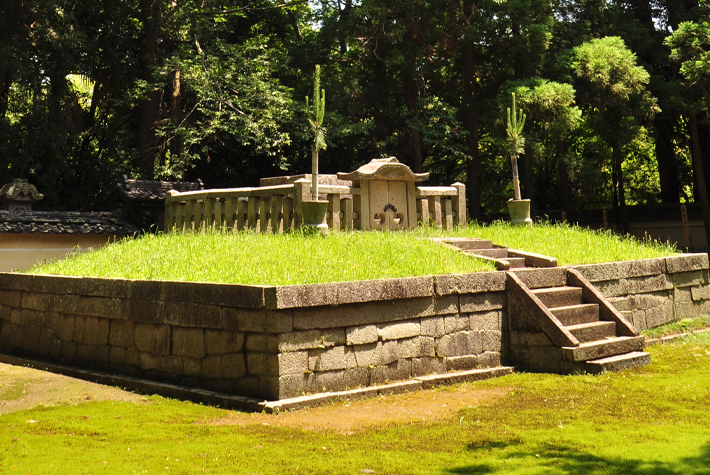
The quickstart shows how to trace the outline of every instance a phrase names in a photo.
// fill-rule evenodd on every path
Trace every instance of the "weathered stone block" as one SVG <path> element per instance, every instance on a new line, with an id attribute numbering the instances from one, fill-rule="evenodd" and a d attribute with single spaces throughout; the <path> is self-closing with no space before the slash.
<path id="1" fill-rule="evenodd" d="M 21 306 L 22 292 L 13 290 L 0 290 L 0 306 L 17 308 Z"/>
<path id="2" fill-rule="evenodd" d="M 279 339 L 277 335 L 262 333 L 250 333 L 246 335 L 245 346 L 245 350 L 248 352 L 270 353 L 275 354 L 279 353 Z"/>
<path id="3" fill-rule="evenodd" d="M 676 289 L 680 287 L 696 286 L 709 283 L 705 279 L 703 270 L 698 270 L 694 271 L 690 271 L 686 272 L 675 273 L 671 275 L 673 285 Z"/>
<path id="4" fill-rule="evenodd" d="M 320 330 L 307 330 L 309 331 L 297 332 L 291 332 L 277 335 L 277 350 L 283 352 L 297 351 L 307 349 L 312 349 L 326 346 L 322 338 L 321 339 L 322 334 Z"/>
<path id="5" fill-rule="evenodd" d="M 475 355 L 481 353 L 483 349 L 482 334 L 477 331 L 463 331 L 461 332 L 446 335 L 436 340 L 437 355 L 448 357 L 452 356 Z"/>
<path id="6" fill-rule="evenodd" d="M 618 280 L 623 277 L 620 271 L 620 263 L 616 262 L 606 263 L 575 266 L 573 268 L 577 270 L 591 283 L 607 281 L 613 281 Z"/>
<path id="7" fill-rule="evenodd" d="M 187 356 L 200 359 L 206 357 L 204 337 L 204 330 L 200 328 L 195 328 L 173 327 L 172 332 L 172 350 L 174 355 Z"/>
<path id="8" fill-rule="evenodd" d="M 634 294 L 647 293 L 673 289 L 673 284 L 665 273 L 661 275 L 644 277 L 637 277 L 625 279 L 622 279 L 622 286 L 624 286 L 626 294 Z"/>
<path id="9" fill-rule="evenodd" d="M 666 266 L 665 259 L 661 258 L 651 258 L 649 259 L 645 259 L 619 262 L 617 263 L 619 271 L 619 277 L 623 278 L 647 276 L 662 274 L 666 272 Z"/>
<path id="10" fill-rule="evenodd" d="M 500 353 L 494 352 L 486 352 L 478 356 L 478 366 L 481 368 L 492 368 L 497 367 L 501 365 L 501 357 Z"/>
<path id="11" fill-rule="evenodd" d="M 218 355 L 214 356 L 208 356 L 202 359 L 201 364 L 201 371 L 200 375 L 205 378 L 211 378 L 215 379 L 223 377 L 222 357 Z"/>
<path id="12" fill-rule="evenodd" d="M 48 328 L 43 328 L 40 332 L 39 344 L 38 345 L 37 352 L 39 355 L 48 356 L 51 344 L 54 340 L 54 335 L 52 331 Z"/>
<path id="13" fill-rule="evenodd" d="M 672 291 L 673 299 L 674 303 L 687 302 L 692 300 L 691 288 L 676 288 Z"/>
<path id="14" fill-rule="evenodd" d="M 223 313 L 223 329 L 231 331 L 248 332 L 283 333 L 291 332 L 293 328 L 292 310 L 270 311 L 225 307 Z"/>
<path id="15" fill-rule="evenodd" d="M 634 310 L 631 315 L 628 319 L 634 326 L 637 330 L 642 331 L 647 329 L 648 327 L 646 320 L 646 310 Z"/>
<path id="16" fill-rule="evenodd" d="M 76 360 L 82 363 L 87 364 L 96 363 L 97 358 L 98 354 L 97 350 L 97 346 L 93 345 L 79 344 L 77 347 Z"/>
<path id="17" fill-rule="evenodd" d="M 226 354 L 222 356 L 222 365 L 224 377 L 228 379 L 238 379 L 243 377 L 247 374 L 245 357 L 243 353 Z"/>
<path id="18" fill-rule="evenodd" d="M 76 310 L 79 298 L 77 295 L 67 295 L 49 294 L 30 292 L 23 292 L 22 295 L 21 305 L 23 309 L 42 311 L 47 311 L 63 313 L 76 313 Z"/>
<path id="19" fill-rule="evenodd" d="M 61 340 L 55 338 L 52 341 L 48 353 L 49 358 L 54 359 L 60 359 L 62 354 L 62 346 L 63 344 Z"/>
<path id="20" fill-rule="evenodd" d="M 116 320 L 111 320 L 109 334 L 109 345 L 113 347 L 128 347 L 134 344 L 135 329 L 135 325 L 132 321 Z M 61 340 L 65 340 L 63 335 L 60 335 Z"/>
<path id="21" fill-rule="evenodd" d="M 380 342 L 362 345 L 357 345 L 353 347 L 356 361 L 358 367 L 364 367 L 388 364 L 389 363 L 398 359 L 397 345 L 396 341 L 389 341 L 387 342 Z"/>
<path id="22" fill-rule="evenodd" d="M 697 301 L 706 300 L 710 300 L 710 285 L 700 285 L 698 286 L 691 287 L 692 300 Z"/>
<path id="23" fill-rule="evenodd" d="M 345 328 L 333 328 L 322 330 L 320 339 L 323 346 L 328 347 L 339 345 L 345 345 L 347 341 L 346 333 L 345 332 Z"/>
<path id="24" fill-rule="evenodd" d="M 311 352 L 312 356 L 311 361 L 308 365 L 308 369 L 319 372 L 322 371 L 328 371 L 344 369 L 348 367 L 346 359 L 346 352 L 344 346 L 338 346 L 326 349 L 314 350 Z"/>
<path id="25" fill-rule="evenodd" d="M 279 309 L 341 305 L 366 302 L 388 300 L 408 299 L 422 297 L 428 297 L 433 295 L 433 282 L 431 277 L 407 277 L 377 280 L 283 286 L 269 288 L 265 290 L 266 307 L 270 309 Z"/>
<path id="26" fill-rule="evenodd" d="M 125 301 L 125 318 L 136 322 L 155 323 L 165 323 L 167 319 L 164 318 L 165 312 L 164 307 L 166 303 L 155 300 L 146 300 L 133 299 Z"/>
<path id="27" fill-rule="evenodd" d="M 502 317 L 502 311 L 498 310 L 491 311 L 480 313 L 474 313 L 469 315 L 469 328 L 474 331 L 501 331 Z"/>
<path id="28" fill-rule="evenodd" d="M 544 333 L 540 332 L 527 333 L 521 332 L 512 332 L 509 337 L 511 345 L 518 346 L 553 346 L 553 344 L 550 340 Z"/>
<path id="29" fill-rule="evenodd" d="M 421 318 L 420 323 L 420 334 L 423 336 L 437 337 L 442 337 L 445 333 L 444 321 L 443 317 L 436 316 L 438 317 Z"/>
<path id="30" fill-rule="evenodd" d="M 459 310 L 459 295 L 446 295 L 439 297 L 435 297 L 433 301 L 434 303 L 434 313 L 437 315 L 445 315 L 458 314 Z"/>
<path id="31" fill-rule="evenodd" d="M 20 313 L 21 326 L 38 326 L 42 327 L 46 325 L 45 324 L 46 313 L 42 311 L 38 311 L 25 309 L 22 309 Z"/>
<path id="32" fill-rule="evenodd" d="M 628 292 L 625 283 L 620 280 L 616 279 L 615 280 L 605 281 L 599 281 L 594 284 L 598 291 L 602 293 L 604 297 L 608 299 L 610 298 L 622 296 L 627 296 Z"/>
<path id="33" fill-rule="evenodd" d="M 278 355 L 278 363 L 279 367 L 278 371 L 279 375 L 294 374 L 303 374 L 309 370 L 309 352 L 306 350 L 302 351 L 296 351 L 284 353 Z M 324 361 L 327 365 L 329 359 L 326 357 Z"/>
<path id="34" fill-rule="evenodd" d="M 168 355 L 169 356 L 155 355 L 148 353 L 140 353 L 140 367 L 145 370 L 153 370 L 174 375 L 184 375 L 183 360 L 182 356 Z"/>
<path id="35" fill-rule="evenodd" d="M 702 306 L 700 302 L 695 302 L 691 301 L 689 302 L 675 303 L 675 320 L 681 320 L 687 318 L 696 318 L 702 314 Z"/>
<path id="36" fill-rule="evenodd" d="M 668 299 L 669 301 L 669 293 L 674 291 L 663 291 L 654 293 L 646 294 L 642 294 L 633 296 L 634 304 L 635 308 L 643 310 L 656 307 L 663 306 Z"/>
<path id="37" fill-rule="evenodd" d="M 62 343 L 62 359 L 66 361 L 74 361 L 76 357 L 77 347 L 77 343 L 72 341 L 67 343 L 66 341 Z"/>
<path id="38" fill-rule="evenodd" d="M 654 307 L 646 310 L 646 320 L 647 328 L 653 328 L 660 325 L 667 323 L 673 320 L 673 315 L 666 315 L 663 307 Z M 637 329 L 642 330 L 642 327 Z"/>
<path id="39" fill-rule="evenodd" d="M 200 376 L 202 371 L 202 360 L 200 359 L 183 356 L 183 374 L 186 376 Z"/>
<path id="40" fill-rule="evenodd" d="M 458 371 L 474 369 L 479 366 L 479 359 L 478 355 L 466 355 L 468 356 L 447 357 L 445 358 L 446 370 L 449 371 Z"/>
<path id="41" fill-rule="evenodd" d="M 170 324 L 183 327 L 191 327 L 221 329 L 223 328 L 222 313 L 222 307 L 214 305 L 207 305 L 184 302 L 166 301 L 164 307 L 164 322 Z"/>
<path id="42" fill-rule="evenodd" d="M 343 382 L 345 390 L 363 387 L 370 385 L 370 373 L 369 368 L 365 368 L 353 367 L 345 370 L 343 377 Z"/>
<path id="43" fill-rule="evenodd" d="M 502 335 L 500 331 L 481 331 L 483 342 L 483 351 L 490 352 L 500 352 L 502 347 Z"/>
<path id="44" fill-rule="evenodd" d="M 87 317 L 85 321 L 84 330 L 84 340 L 86 344 L 93 345 L 107 345 L 110 324 L 110 320 L 106 319 L 100 319 L 96 317 Z"/>
<path id="45" fill-rule="evenodd" d="M 371 369 L 370 374 L 370 384 L 383 384 L 388 383 L 391 381 L 407 380 L 412 375 L 412 362 L 408 359 L 401 359 L 384 366 L 377 366 Z"/>
<path id="46" fill-rule="evenodd" d="M 479 273 L 439 275 L 435 276 L 435 293 L 440 296 L 452 294 L 465 294 L 505 290 L 506 285 L 505 274 L 500 272 L 477 272 Z"/>
<path id="47" fill-rule="evenodd" d="M 213 330 L 209 329 L 205 331 L 205 346 L 207 355 L 221 355 L 231 353 L 237 353 L 243 351 L 245 340 L 245 334 L 238 332 L 229 332 L 218 330 Z"/>
<path id="48" fill-rule="evenodd" d="M 376 325 L 362 325 L 364 326 L 351 327 L 345 329 L 346 339 L 348 345 L 360 345 L 377 342 L 378 338 L 378 330 Z"/>
<path id="49" fill-rule="evenodd" d="M 444 328 L 445 334 L 449 334 L 470 329 L 469 328 L 469 317 L 466 315 L 458 315 L 452 316 L 444 317 Z"/>
<path id="50" fill-rule="evenodd" d="M 135 344 L 140 351 L 143 352 L 153 353 L 153 348 L 154 344 L 153 333 L 155 327 L 153 324 L 139 323 L 135 325 L 135 336 L 134 338 Z"/>
<path id="51" fill-rule="evenodd" d="M 246 376 L 241 378 L 237 381 L 237 385 L 239 394 L 244 395 L 248 397 L 260 397 L 259 386 L 259 376 Z"/>
<path id="52" fill-rule="evenodd" d="M 268 376 L 278 376 L 279 372 L 279 365 L 278 356 L 270 353 L 246 353 L 247 371 L 249 375 Z"/>
<path id="53" fill-rule="evenodd" d="M 667 271 L 669 273 L 675 273 L 706 269 L 709 269 L 708 259 L 708 255 L 704 253 L 700 254 L 686 254 L 675 256 L 665 258 Z"/>
<path id="54" fill-rule="evenodd" d="M 126 312 L 126 308 L 123 299 L 114 298 L 98 297 L 80 296 L 76 304 L 76 315 L 101 317 L 115 319 L 123 318 Z"/>
<path id="55" fill-rule="evenodd" d="M 31 291 L 31 285 L 35 275 L 27 274 L 4 273 L 0 273 L 0 288 L 8 290 Z"/>
<path id="56" fill-rule="evenodd" d="M 420 334 L 420 321 L 406 321 L 402 322 L 381 324 L 377 324 L 377 333 L 383 341 L 390 340 L 394 340 L 413 337 Z"/>
<path id="57" fill-rule="evenodd" d="M 9 321 L 15 325 L 21 325 L 22 321 L 22 311 L 19 309 L 12 309 L 10 315 Z"/>
<path id="58" fill-rule="evenodd" d="M 491 310 L 496 310 L 504 308 L 507 300 L 505 292 L 496 292 L 494 293 L 464 294 L 459 297 L 460 312 L 462 313 L 481 312 Z"/>
<path id="59" fill-rule="evenodd" d="M 635 310 L 635 299 L 631 296 L 624 296 L 622 297 L 611 297 L 607 299 L 617 310 L 622 311 L 631 311 Z"/>
<path id="60" fill-rule="evenodd" d="M 134 344 L 133 344 L 126 348 L 126 364 L 133 367 L 137 368 L 141 368 L 141 358 L 140 360 L 141 353 Z"/>
<path id="61" fill-rule="evenodd" d="M 33 325 L 27 326 L 22 328 L 21 346 L 24 350 L 28 351 L 34 354 L 38 353 L 39 342 L 41 333 L 41 327 Z"/>
<path id="62" fill-rule="evenodd" d="M 398 342 L 399 346 L 398 350 L 399 358 L 407 358 L 432 357 L 436 355 L 435 346 L 435 339 L 432 337 L 425 337 L 421 336 L 400 340 Z"/>
<path id="63" fill-rule="evenodd" d="M 122 365 L 126 364 L 126 348 L 120 347 L 110 347 L 109 362 L 113 365 L 118 365 L 122 366 Z"/>
<path id="64" fill-rule="evenodd" d="M 415 376 L 422 376 L 430 374 L 446 372 L 446 363 L 445 358 L 433 357 L 424 357 L 420 358 L 412 358 L 412 374 Z"/>
<path id="65" fill-rule="evenodd" d="M 295 329 L 300 330 L 340 327 L 350 327 L 378 323 L 384 321 L 395 321 L 412 319 L 434 315 L 434 306 L 432 297 L 419 298 L 373 302 L 358 304 L 344 305 L 336 307 L 320 307 L 297 309 L 293 309 L 293 325 Z"/>
<path id="66" fill-rule="evenodd" d="M 538 268 L 534 269 L 515 269 L 514 273 L 528 288 L 533 289 L 545 287 L 561 286 L 566 285 L 567 276 L 564 268 Z"/>
<path id="67" fill-rule="evenodd" d="M 76 315 L 74 322 L 73 338 L 72 336 L 72 340 L 80 344 L 84 343 L 84 332 L 86 319 L 84 316 Z"/>

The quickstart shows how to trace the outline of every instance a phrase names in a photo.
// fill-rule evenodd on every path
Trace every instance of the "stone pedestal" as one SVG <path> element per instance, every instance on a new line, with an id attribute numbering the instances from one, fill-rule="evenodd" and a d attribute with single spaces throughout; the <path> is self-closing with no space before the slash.
<path id="1" fill-rule="evenodd" d="M 532 227 L 532 220 L 530 217 L 530 200 L 528 199 L 519 200 L 510 199 L 507 203 L 512 225 Z"/>
<path id="2" fill-rule="evenodd" d="M 303 228 L 304 232 L 312 232 L 324 235 L 328 235 L 328 226 L 326 220 L 327 211 L 329 202 L 326 200 L 317 200 L 307 201 L 303 200 L 301 204 L 303 224 Z"/>

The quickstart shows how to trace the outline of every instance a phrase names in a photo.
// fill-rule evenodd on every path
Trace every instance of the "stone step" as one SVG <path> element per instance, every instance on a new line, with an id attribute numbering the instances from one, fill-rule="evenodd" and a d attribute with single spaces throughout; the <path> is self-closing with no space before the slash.
<path id="1" fill-rule="evenodd" d="M 616 323 L 611 321 L 595 321 L 597 322 L 584 323 L 575 325 L 567 326 L 566 329 L 581 342 L 590 342 L 607 339 L 616 336 Z"/>
<path id="2" fill-rule="evenodd" d="M 491 240 L 480 239 L 470 238 L 449 238 L 447 239 L 442 239 L 442 241 L 449 244 L 457 247 L 463 250 L 490 249 L 493 245 Z"/>
<path id="3" fill-rule="evenodd" d="M 526 259 L 524 258 L 507 257 L 505 258 L 499 259 L 509 263 L 511 269 L 516 268 L 524 268 L 526 265 Z"/>
<path id="4" fill-rule="evenodd" d="M 585 366 L 588 373 L 597 374 L 603 373 L 609 371 L 619 371 L 639 366 L 644 366 L 651 363 L 651 358 L 649 353 L 637 351 L 627 353 L 585 362 Z"/>
<path id="5" fill-rule="evenodd" d="M 549 309 L 560 307 L 579 305 L 582 304 L 582 288 L 576 287 L 562 286 L 564 287 L 557 287 L 536 289 L 532 291 Z"/>
<path id="6" fill-rule="evenodd" d="M 567 274 L 565 268 L 528 268 L 526 269 L 516 270 L 515 275 L 530 289 L 534 289 L 566 286 L 567 280 Z"/>
<path id="7" fill-rule="evenodd" d="M 635 337 L 617 337 L 604 340 L 582 343 L 576 347 L 562 347 L 562 356 L 564 360 L 576 362 L 594 360 L 636 351 L 642 350 L 644 345 L 645 340 L 643 336 Z"/>
<path id="8" fill-rule="evenodd" d="M 599 304 L 578 304 L 580 305 L 575 305 L 553 308 L 550 309 L 551 313 L 565 326 L 575 325 L 599 321 Z"/>
<path id="9" fill-rule="evenodd" d="M 506 248 L 502 248 L 490 249 L 478 249 L 473 252 L 474 254 L 493 258 L 508 258 L 508 252 Z"/>

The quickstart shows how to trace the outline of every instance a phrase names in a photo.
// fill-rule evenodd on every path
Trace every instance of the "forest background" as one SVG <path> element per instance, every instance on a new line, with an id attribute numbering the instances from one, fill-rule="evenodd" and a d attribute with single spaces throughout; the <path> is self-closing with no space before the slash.
<path id="1" fill-rule="evenodd" d="M 710 83 L 710 3 L 700 0 L 214 0 L 2 0 L 0 10 L 0 183 L 25 177 L 45 194 L 44 209 L 100 209 L 120 176 L 204 181 L 206 188 L 256 186 L 260 177 L 310 172 L 311 139 L 305 107 L 316 63 L 322 65 L 322 86 L 326 91 L 327 148 L 320 156 L 321 174 L 352 170 L 376 157 L 395 156 L 416 171 L 432 171 L 430 184 L 466 183 L 470 217 L 476 220 L 503 210 L 513 191 L 505 139 L 505 115 L 513 91 L 527 116 L 525 151 L 520 163 L 523 197 L 532 198 L 534 208 L 549 210 L 620 208 L 635 204 L 700 202 L 710 223 L 705 174 L 710 170 L 710 124 L 708 90 Z"/>

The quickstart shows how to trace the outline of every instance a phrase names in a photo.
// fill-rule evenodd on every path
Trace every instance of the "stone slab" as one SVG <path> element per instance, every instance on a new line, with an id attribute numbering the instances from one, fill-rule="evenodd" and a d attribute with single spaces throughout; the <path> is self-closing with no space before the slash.
<path id="1" fill-rule="evenodd" d="M 507 272 L 510 274 L 515 274 L 529 289 L 533 289 L 545 287 L 554 287 L 566 285 L 567 281 L 566 272 L 564 268 L 541 268 L 539 269 L 517 269 Z"/>
<path id="2" fill-rule="evenodd" d="M 453 373 L 431 375 L 418 377 L 417 380 L 421 381 L 422 389 L 430 389 L 440 386 L 458 384 L 467 382 L 471 382 L 489 379 L 513 373 L 513 367 L 503 366 L 503 367 L 493 368 L 478 369 Z"/>
<path id="3" fill-rule="evenodd" d="M 700 253 L 696 254 L 684 254 L 665 258 L 667 271 L 669 273 L 687 272 L 688 271 L 709 269 L 710 265 L 708 261 L 708 255 L 705 253 Z"/>
<path id="4" fill-rule="evenodd" d="M 497 291 L 501 291 L 505 290 L 506 283 L 504 274 L 499 272 L 480 272 L 476 273 L 438 275 L 434 277 L 435 290 L 437 295 L 442 296 L 452 294 L 465 294 Z"/>
<path id="5" fill-rule="evenodd" d="M 387 300 L 410 299 L 420 297 L 429 297 L 433 295 L 433 277 L 407 277 L 403 278 L 362 281 L 342 282 L 271 287 L 265 289 L 265 301 L 267 309 L 282 309 L 339 305 Z"/>

